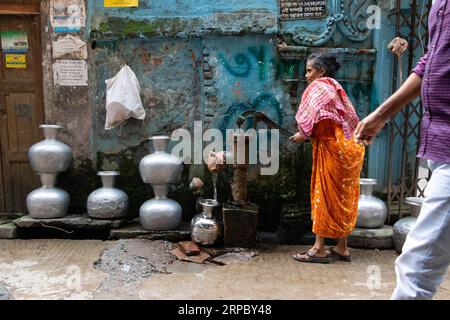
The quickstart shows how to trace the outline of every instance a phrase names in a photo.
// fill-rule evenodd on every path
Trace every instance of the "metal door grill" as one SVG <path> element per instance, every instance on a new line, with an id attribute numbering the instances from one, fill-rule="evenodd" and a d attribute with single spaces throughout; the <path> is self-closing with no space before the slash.
<path id="1" fill-rule="evenodd" d="M 390 137 L 388 162 L 388 195 L 389 221 L 394 216 L 401 218 L 406 208 L 404 204 L 405 198 L 415 196 L 424 196 L 424 190 L 431 174 L 428 169 L 420 168 L 420 160 L 416 157 L 419 141 L 419 126 L 422 113 L 422 101 L 418 99 L 402 110 L 389 124 Z M 396 35 L 409 41 L 408 49 L 403 56 L 404 64 L 400 67 L 408 69 L 403 74 L 409 73 L 424 53 L 424 49 L 428 43 L 428 16 L 433 0 L 409 0 L 405 7 L 405 1 L 396 0 L 396 8 L 393 13 L 396 17 Z M 399 62 L 395 59 L 393 70 L 393 82 L 392 91 L 396 92 L 399 82 Z M 398 157 L 402 157 L 399 164 Z"/>

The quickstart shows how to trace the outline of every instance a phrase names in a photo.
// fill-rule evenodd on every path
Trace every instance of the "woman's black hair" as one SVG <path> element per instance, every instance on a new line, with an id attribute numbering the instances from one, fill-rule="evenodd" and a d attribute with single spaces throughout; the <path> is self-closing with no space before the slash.
<path id="1" fill-rule="evenodd" d="M 313 53 L 308 57 L 307 61 L 311 61 L 313 64 L 314 68 L 319 69 L 323 69 L 325 72 L 324 76 L 328 77 L 335 78 L 337 72 L 340 68 L 341 66 L 337 59 L 335 55 L 330 53 Z"/>

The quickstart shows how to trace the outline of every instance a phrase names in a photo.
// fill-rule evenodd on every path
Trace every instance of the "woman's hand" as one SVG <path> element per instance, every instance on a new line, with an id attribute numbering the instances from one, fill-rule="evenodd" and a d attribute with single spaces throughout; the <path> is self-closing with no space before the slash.
<path id="1" fill-rule="evenodd" d="M 299 144 L 305 141 L 307 139 L 303 136 L 302 136 L 300 132 L 297 132 L 296 134 L 290 137 L 289 136 L 289 140 L 293 141 L 295 143 Z"/>

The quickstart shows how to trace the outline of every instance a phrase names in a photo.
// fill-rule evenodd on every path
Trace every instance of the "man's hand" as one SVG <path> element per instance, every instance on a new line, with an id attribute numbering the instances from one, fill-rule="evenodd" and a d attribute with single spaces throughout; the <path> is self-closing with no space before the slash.
<path id="1" fill-rule="evenodd" d="M 359 123 L 355 131 L 354 136 L 355 142 L 368 146 L 368 145 L 372 144 L 375 137 L 378 132 L 383 128 L 387 121 L 383 118 L 379 116 L 378 112 L 373 112 L 361 121 Z"/>
<path id="2" fill-rule="evenodd" d="M 384 127 L 385 123 L 406 105 L 420 95 L 422 80 L 420 76 L 413 72 L 404 83 L 399 90 L 398 90 L 373 112 L 361 121 L 358 125 L 355 131 L 354 136 L 355 141 L 360 144 L 368 145 L 372 144 L 373 140 L 378 132 Z"/>
<path id="3" fill-rule="evenodd" d="M 299 144 L 305 141 L 306 139 L 306 138 L 302 136 L 300 132 L 297 132 L 296 134 L 290 137 L 289 136 L 289 140 L 293 141 L 295 143 Z"/>

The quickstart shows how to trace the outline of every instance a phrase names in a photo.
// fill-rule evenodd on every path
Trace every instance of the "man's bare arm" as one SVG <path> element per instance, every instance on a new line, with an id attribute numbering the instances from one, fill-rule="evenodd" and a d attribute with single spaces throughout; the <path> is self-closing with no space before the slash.
<path id="1" fill-rule="evenodd" d="M 415 73 L 412 73 L 401 87 L 381 105 L 373 112 L 361 121 L 358 125 L 355 131 L 355 138 L 357 142 L 366 144 L 367 145 L 372 143 L 373 139 L 376 135 L 384 126 L 389 119 L 396 114 L 406 105 L 411 102 L 420 95 L 422 83 L 422 78 Z"/>

